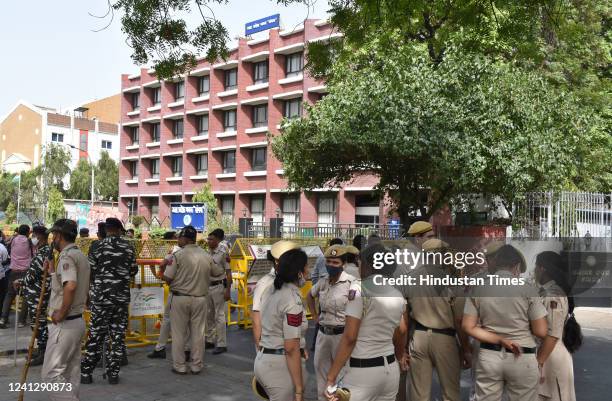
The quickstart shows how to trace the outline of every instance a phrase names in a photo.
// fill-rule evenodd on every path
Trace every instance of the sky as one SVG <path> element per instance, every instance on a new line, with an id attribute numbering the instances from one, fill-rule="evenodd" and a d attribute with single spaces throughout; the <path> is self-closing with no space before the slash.
<path id="1" fill-rule="evenodd" d="M 107 12 L 107 0 L 21 0 L 4 3 L 0 19 L 0 116 L 5 115 L 21 99 L 34 104 L 63 109 L 120 92 L 120 77 L 122 73 L 135 74 L 140 70 L 130 58 L 131 50 L 125 41 L 125 35 L 121 32 L 120 19 L 117 14 L 108 29 L 97 32 L 92 32 L 108 25 L 109 19 L 98 19 L 87 14 L 102 15 Z M 287 7 L 277 4 L 276 0 L 230 0 L 229 4 L 212 6 L 216 16 L 228 28 L 230 38 L 244 34 L 244 23 L 280 12 L 282 28 L 292 28 L 306 18 L 326 18 L 328 7 L 327 0 L 311 0 L 314 6 L 294 5 Z M 193 13 L 193 21 L 197 22 Z"/>

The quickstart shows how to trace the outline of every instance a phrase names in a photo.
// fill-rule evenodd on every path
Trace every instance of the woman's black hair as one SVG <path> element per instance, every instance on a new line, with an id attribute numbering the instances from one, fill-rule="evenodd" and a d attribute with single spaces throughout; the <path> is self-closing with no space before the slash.
<path id="1" fill-rule="evenodd" d="M 23 224 L 19 226 L 17 231 L 19 235 L 28 236 L 30 233 L 30 228 L 28 225 L 24 224 Z"/>
<path id="2" fill-rule="evenodd" d="M 279 266 L 274 281 L 274 287 L 278 290 L 286 283 L 294 283 L 298 281 L 299 275 L 300 272 L 304 273 L 308 258 L 306 253 L 300 249 L 293 249 L 283 253 L 279 260 Z"/>
<path id="3" fill-rule="evenodd" d="M 354 246 L 361 251 L 366 241 L 366 240 L 365 236 L 361 234 L 357 234 L 353 239 L 352 244 Z"/>
<path id="4" fill-rule="evenodd" d="M 355 264 L 356 263 L 357 255 L 350 253 L 348 253 L 344 255 L 346 260 L 344 261 L 347 263 L 351 263 Z"/>
<path id="5" fill-rule="evenodd" d="M 574 353 L 580 348 L 583 342 L 583 337 L 580 324 L 576 320 L 573 312 L 575 307 L 574 297 L 570 294 L 572 289 L 568 277 L 568 268 L 567 264 L 559 254 L 551 251 L 546 251 L 537 255 L 536 260 L 536 265 L 543 268 L 547 276 L 557 284 L 566 294 L 568 301 L 568 317 L 565 323 L 563 333 L 563 342 L 569 352 Z"/>

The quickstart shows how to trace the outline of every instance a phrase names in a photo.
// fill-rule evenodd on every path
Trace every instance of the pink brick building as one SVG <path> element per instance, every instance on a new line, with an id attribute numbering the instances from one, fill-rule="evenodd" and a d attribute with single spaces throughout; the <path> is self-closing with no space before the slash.
<path id="1" fill-rule="evenodd" d="M 193 194 L 206 182 L 210 183 L 224 215 L 235 217 L 252 217 L 254 221 L 266 221 L 278 215 L 288 222 L 387 223 L 383 203 L 372 195 L 375 177 L 360 177 L 342 189 L 322 189 L 306 193 L 288 192 L 281 163 L 273 157 L 266 133 L 278 134 L 282 117 L 295 118 L 301 116 L 304 102 L 315 103 L 326 94 L 325 83 L 312 78 L 303 70 L 305 45 L 313 41 L 326 41 L 339 36 L 326 21 L 306 20 L 303 26 L 291 31 L 269 30 L 269 38 L 252 40 L 240 39 L 227 61 L 211 64 L 201 59 L 197 67 L 187 75 L 171 81 L 158 82 L 153 70 L 141 69 L 140 74 L 122 76 L 121 126 L 120 137 L 120 207 L 122 211 L 150 218 L 155 215 L 161 220 L 169 216 L 169 202 L 190 201 Z"/>

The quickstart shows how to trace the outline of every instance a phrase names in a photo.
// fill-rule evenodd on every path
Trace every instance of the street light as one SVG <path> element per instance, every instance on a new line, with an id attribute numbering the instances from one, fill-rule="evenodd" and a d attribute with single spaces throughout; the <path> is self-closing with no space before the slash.
<path id="1" fill-rule="evenodd" d="M 20 199 L 21 179 L 22 172 L 20 169 L 18 179 L 18 184 L 17 205 L 17 209 L 16 218 L 17 224 L 19 224 L 20 206 Z M 10 163 L 3 163 L 3 165 L 20 164 L 27 164 L 31 165 L 31 163 L 32 162 L 23 160 L 23 161 L 16 162 Z"/>
<path id="2" fill-rule="evenodd" d="M 95 174 L 95 167 L 89 155 L 89 152 L 71 144 L 64 144 L 67 146 L 73 149 L 77 150 L 86 154 L 91 166 L 91 208 L 93 208 L 94 204 L 94 196 Z"/>

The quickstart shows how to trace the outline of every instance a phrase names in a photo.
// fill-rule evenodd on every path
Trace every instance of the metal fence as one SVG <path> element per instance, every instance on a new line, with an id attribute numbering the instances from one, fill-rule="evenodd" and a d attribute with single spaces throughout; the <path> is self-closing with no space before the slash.
<path id="1" fill-rule="evenodd" d="M 382 239 L 396 239 L 401 237 L 404 231 L 400 225 L 371 224 L 349 223 L 333 223 L 301 222 L 293 223 L 283 222 L 280 229 L 281 237 L 289 239 L 294 238 L 333 238 L 338 237 L 347 240 L 351 240 L 357 235 L 362 235 L 366 237 L 373 234 L 377 235 Z M 253 222 L 250 226 L 248 232 L 248 237 L 253 238 L 259 238 L 275 236 L 271 231 L 269 223 L 265 222 Z"/>

